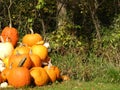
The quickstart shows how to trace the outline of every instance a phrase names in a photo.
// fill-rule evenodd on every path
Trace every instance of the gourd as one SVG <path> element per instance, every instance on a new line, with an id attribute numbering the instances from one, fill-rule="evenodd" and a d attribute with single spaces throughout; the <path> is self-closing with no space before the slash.
<path id="1" fill-rule="evenodd" d="M 1 39 L 0 46 L 0 59 L 4 59 L 6 57 L 11 55 L 14 49 L 14 48 L 12 44 L 13 43 L 6 41 L 8 42 L 4 42 L 3 38 L 2 37 L 1 35 L 0 38 Z"/>
<path id="2" fill-rule="evenodd" d="M 17 67 L 22 60 L 26 59 L 26 60 L 23 65 L 23 67 L 29 68 L 28 69 L 32 67 L 32 62 L 30 58 L 29 54 L 14 54 L 16 55 L 11 55 L 9 59 L 9 63 L 8 61 L 9 67 L 10 67 L 12 63 L 12 67 Z"/>
<path id="3" fill-rule="evenodd" d="M 45 60 L 48 55 L 48 50 L 45 46 L 41 45 L 33 45 L 31 48 L 31 52 L 34 54 L 38 55 L 41 59 L 43 62 Z"/>
<path id="4" fill-rule="evenodd" d="M 16 28 L 12 27 L 12 21 L 11 17 L 10 8 L 12 6 L 12 2 L 11 1 L 8 9 L 9 25 L 9 26 L 4 27 L 4 28 L 1 33 L 1 35 L 3 38 L 5 42 L 7 38 L 8 40 L 9 41 L 13 44 L 14 48 L 17 44 L 18 38 L 19 40 L 18 30 Z"/>
<path id="5" fill-rule="evenodd" d="M 42 38 L 42 36 L 40 34 L 36 33 L 34 33 L 32 29 L 30 29 L 31 33 L 29 34 L 25 34 L 27 35 L 23 36 L 22 41 L 22 43 L 26 45 L 31 46 L 40 42 L 41 43 L 40 41 L 43 41 Z M 43 43 L 44 43 L 45 42 L 43 42 Z"/>
<path id="6" fill-rule="evenodd" d="M 16 46 L 19 36 L 18 37 L 18 32 L 16 28 L 6 26 L 3 30 L 2 29 L 1 35 L 3 38 L 5 42 L 8 37 L 8 41 L 9 41 L 14 45 L 12 46 Z"/>
<path id="7" fill-rule="evenodd" d="M 15 48 L 13 52 L 13 54 L 29 54 L 30 50 L 30 47 L 29 47 L 25 45 L 21 44 Z"/>
<path id="8" fill-rule="evenodd" d="M 47 73 L 50 78 L 50 81 L 53 82 L 54 82 L 60 78 L 60 71 L 58 67 L 57 66 L 53 66 L 51 63 L 51 61 L 49 61 L 49 64 L 43 68 L 45 69 Z"/>
<path id="9" fill-rule="evenodd" d="M 46 85 L 49 81 L 49 77 L 46 71 L 41 67 L 34 67 L 30 69 L 30 73 L 34 81 L 35 85 L 40 86 Z"/>
<path id="10" fill-rule="evenodd" d="M 36 54 L 32 54 L 30 53 L 29 55 L 32 62 L 32 67 L 41 67 L 42 66 L 42 62 L 41 58 L 37 55 Z"/>

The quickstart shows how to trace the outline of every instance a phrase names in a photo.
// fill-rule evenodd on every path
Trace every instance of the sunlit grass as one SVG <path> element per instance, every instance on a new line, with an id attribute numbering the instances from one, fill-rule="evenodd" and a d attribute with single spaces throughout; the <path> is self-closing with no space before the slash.
<path id="1" fill-rule="evenodd" d="M 120 86 L 117 82 L 117 84 L 109 83 L 101 83 L 92 81 L 90 82 L 82 82 L 78 80 L 69 80 L 67 81 L 59 82 L 44 86 L 39 87 L 37 86 L 33 87 L 27 86 L 29 87 L 20 88 L 17 90 L 120 90 Z M 5 89 L 1 89 L 4 90 L 15 90 L 15 88 L 3 88 Z"/>

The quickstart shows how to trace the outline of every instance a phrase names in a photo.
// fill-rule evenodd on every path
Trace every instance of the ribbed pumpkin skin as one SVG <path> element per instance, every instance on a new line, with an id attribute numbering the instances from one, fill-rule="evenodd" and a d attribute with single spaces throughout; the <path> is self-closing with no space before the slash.
<path id="1" fill-rule="evenodd" d="M 9 75 L 9 73 L 11 69 L 7 68 L 5 68 L 1 73 L 1 75 L 4 81 L 7 81 L 7 79 Z"/>
<path id="2" fill-rule="evenodd" d="M 15 67 L 17 68 L 12 68 L 9 73 L 8 80 L 9 85 L 11 85 L 15 87 L 16 88 L 22 87 L 25 86 L 30 85 L 31 81 L 31 77 L 30 73 L 28 69 L 24 67 Z"/>
<path id="3" fill-rule="evenodd" d="M 48 55 L 48 50 L 45 46 L 41 45 L 33 45 L 31 48 L 32 53 L 37 55 L 42 59 L 40 60 L 44 61 Z"/>
<path id="4" fill-rule="evenodd" d="M 27 34 L 23 37 L 22 42 L 22 43 L 26 45 L 31 46 L 38 43 L 38 42 L 42 40 L 42 36 L 39 36 L 41 35 L 36 33 L 34 34 Z"/>
<path id="5" fill-rule="evenodd" d="M 16 55 L 11 55 L 9 59 L 9 63 L 8 61 L 9 67 L 10 67 L 12 63 L 12 67 L 17 67 L 21 61 L 22 60 L 25 58 L 26 58 L 26 60 L 23 65 L 23 67 L 29 68 L 28 69 L 32 67 L 32 62 L 28 54 L 20 54 Z"/>
<path id="6" fill-rule="evenodd" d="M 16 46 L 17 42 L 19 38 L 19 37 L 17 29 L 16 29 L 12 27 L 6 27 L 2 30 L 1 35 L 3 38 L 5 42 L 8 37 L 8 41 L 9 41 L 14 45 L 12 46 Z"/>
<path id="7" fill-rule="evenodd" d="M 18 46 L 14 49 L 13 54 L 29 54 L 30 50 L 30 48 L 26 46 Z"/>
<path id="8" fill-rule="evenodd" d="M 55 67 L 54 66 L 48 67 L 50 66 L 45 66 L 44 68 L 46 71 L 49 77 L 51 82 L 55 82 L 57 78 L 57 75 L 55 71 Z"/>
<path id="9" fill-rule="evenodd" d="M 41 67 L 42 65 L 42 61 L 38 55 L 34 54 L 29 54 L 30 58 L 32 62 L 32 67 Z"/>
<path id="10" fill-rule="evenodd" d="M 46 85 L 49 81 L 49 77 L 46 71 L 41 67 L 34 67 L 30 69 L 30 72 L 31 76 L 34 80 L 35 85 L 40 86 Z"/>

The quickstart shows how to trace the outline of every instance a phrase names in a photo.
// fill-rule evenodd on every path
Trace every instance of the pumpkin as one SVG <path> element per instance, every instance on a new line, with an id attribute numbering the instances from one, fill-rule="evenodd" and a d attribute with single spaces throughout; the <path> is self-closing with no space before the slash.
<path id="1" fill-rule="evenodd" d="M 11 85 L 15 87 L 16 88 L 17 88 L 30 85 L 31 83 L 31 79 L 32 79 L 30 74 L 30 70 L 29 72 L 28 68 L 24 67 L 23 66 L 25 62 L 27 59 L 23 59 L 25 60 L 20 61 L 18 65 L 18 67 L 13 67 L 15 68 L 12 67 L 10 68 L 9 73 L 7 78 L 9 85 Z"/>
<path id="2" fill-rule="evenodd" d="M 30 29 L 31 33 L 29 34 L 25 34 L 27 35 L 23 36 L 22 41 L 22 43 L 27 45 L 30 46 L 31 46 L 38 43 L 38 42 L 42 41 L 42 36 L 40 34 L 36 33 L 34 33 L 32 29 Z"/>
<path id="3" fill-rule="evenodd" d="M 61 71 L 60 70 L 57 66 L 53 66 L 55 71 L 57 80 L 61 79 L 60 78 L 60 75 Z"/>
<path id="4" fill-rule="evenodd" d="M 6 68 L 10 67 L 9 66 L 9 62 L 8 64 L 9 60 L 9 57 L 11 56 L 8 56 L 6 57 L 2 60 Z"/>
<path id="5" fill-rule="evenodd" d="M 56 71 L 55 73 L 55 68 L 53 66 L 49 67 L 50 66 L 45 66 L 44 68 L 46 71 L 49 77 L 51 82 L 55 82 L 57 78 Z"/>
<path id="6" fill-rule="evenodd" d="M 60 71 L 58 67 L 57 66 L 53 66 L 51 62 L 51 59 L 48 64 L 48 66 L 45 66 L 44 69 L 45 69 L 47 73 L 50 78 L 51 82 L 55 82 L 56 80 L 60 79 Z"/>
<path id="7" fill-rule="evenodd" d="M 49 81 L 49 77 L 46 71 L 44 71 L 46 70 L 41 67 L 34 67 L 30 69 L 30 73 L 34 81 L 35 85 L 40 86 L 46 85 Z"/>
<path id="8" fill-rule="evenodd" d="M 37 55 L 42 59 L 40 60 L 44 61 L 48 55 L 48 50 L 45 46 L 41 45 L 33 45 L 31 48 L 32 53 Z"/>
<path id="9" fill-rule="evenodd" d="M 9 68 L 12 64 L 12 67 L 17 67 L 22 60 L 26 59 L 25 64 L 24 62 L 23 67 L 30 68 L 32 67 L 32 62 L 29 56 L 29 54 L 18 54 L 14 55 L 11 55 L 9 59 L 9 60 L 8 64 L 9 62 Z"/>
<path id="10" fill-rule="evenodd" d="M 16 68 L 12 68 L 9 73 L 8 77 L 8 81 L 9 85 L 11 85 L 15 87 L 16 88 L 17 88 L 30 85 L 31 81 L 31 77 L 30 72 L 28 69 L 29 68 L 23 67 L 14 67 Z"/>
<path id="11" fill-rule="evenodd" d="M 9 75 L 10 69 L 9 68 L 5 68 L 1 73 L 1 75 L 3 79 L 3 81 L 7 81 L 7 79 Z"/>
<path id="12" fill-rule="evenodd" d="M 4 59 L 6 57 L 11 55 L 14 49 L 14 48 L 11 42 L 4 42 L 4 41 L 1 35 L 0 38 L 2 42 L 0 44 L 0 59 Z"/>
<path id="13" fill-rule="evenodd" d="M 1 35 L 3 37 L 4 41 L 8 38 L 9 40 L 13 45 L 14 46 L 16 46 L 17 42 L 19 37 L 17 29 L 13 27 L 9 27 L 7 26 L 2 30 Z"/>
<path id="14" fill-rule="evenodd" d="M 30 50 L 30 47 L 26 46 L 22 44 L 21 45 L 16 47 L 13 52 L 13 54 L 29 54 Z"/>
<path id="15" fill-rule="evenodd" d="M 67 75 L 61 75 L 61 79 L 64 81 L 70 80 L 70 77 Z"/>
<path id="16" fill-rule="evenodd" d="M 1 75 L 1 71 L 0 74 L 0 83 L 4 82 L 4 80 L 2 76 Z"/>
<path id="17" fill-rule="evenodd" d="M 32 67 L 41 67 L 42 65 L 42 61 L 40 57 L 38 55 L 34 54 L 29 54 L 30 58 L 32 62 Z"/>

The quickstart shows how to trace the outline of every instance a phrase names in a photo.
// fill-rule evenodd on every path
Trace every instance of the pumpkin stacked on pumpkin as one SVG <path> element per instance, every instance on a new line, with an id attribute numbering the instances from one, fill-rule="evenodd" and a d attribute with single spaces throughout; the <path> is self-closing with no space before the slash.
<path id="1" fill-rule="evenodd" d="M 27 85 L 30 85 L 32 80 L 36 86 L 42 86 L 48 83 L 49 82 L 54 82 L 59 79 L 60 79 L 60 71 L 58 67 L 51 64 L 51 62 L 50 58 L 48 54 L 48 48 L 44 45 L 44 41 L 41 35 L 37 33 L 33 33 L 33 31 L 31 30 L 32 33 L 30 34 L 25 34 L 27 35 L 23 36 L 22 41 L 20 45 L 17 45 L 18 39 L 18 33 L 16 29 L 14 29 L 11 31 L 16 33 L 9 33 L 6 34 L 3 29 L 1 36 L 1 41 L 5 41 L 4 43 L 4 47 L 6 46 L 6 51 L 0 49 L 0 51 L 4 52 L 2 56 L 2 54 L 0 54 L 1 61 L 3 61 L 5 65 L 5 69 L 0 72 L 0 83 L 5 81 L 9 83 L 8 84 L 13 86 L 17 88 Z M 1 44 L 3 44 L 3 42 L 0 43 L 0 48 L 2 47 L 3 48 Z M 7 43 L 11 44 L 10 45 L 6 45 L 6 42 Z M 8 39 L 8 41 L 6 41 L 7 37 Z M 5 29 L 6 30 L 7 26 Z M 13 37 L 14 35 L 14 39 Z M 7 53 L 8 52 L 10 53 Z M 17 78 L 18 77 L 20 78 Z"/>

